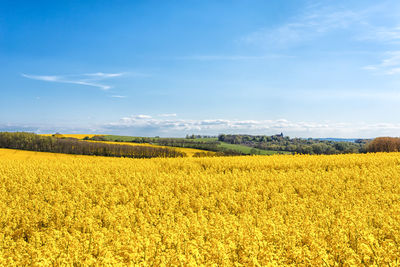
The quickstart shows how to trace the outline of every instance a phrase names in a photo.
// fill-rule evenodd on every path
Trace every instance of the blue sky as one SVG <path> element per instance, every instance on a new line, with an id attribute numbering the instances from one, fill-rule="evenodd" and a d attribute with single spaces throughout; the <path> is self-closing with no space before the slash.
<path id="1" fill-rule="evenodd" d="M 191 0 L 185 1 L 11 1 L 2 0 L 0 4 L 0 63 L 1 94 L 0 101 L 0 130 L 26 130 L 40 133 L 60 131 L 66 133 L 105 133 L 148 136 L 182 136 L 193 133 L 202 134 L 234 133 L 271 134 L 282 132 L 290 136 L 309 137 L 351 137 L 400 136 L 400 15 L 400 2 L 395 0 L 387 1 L 293 1 L 222 1 Z"/>

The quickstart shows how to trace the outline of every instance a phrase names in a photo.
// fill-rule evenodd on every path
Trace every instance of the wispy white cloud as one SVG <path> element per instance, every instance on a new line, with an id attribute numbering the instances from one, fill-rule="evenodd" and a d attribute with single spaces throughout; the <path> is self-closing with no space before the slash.
<path id="1" fill-rule="evenodd" d="M 98 73 L 93 73 L 83 74 L 86 76 L 94 77 L 107 78 L 118 77 L 123 75 L 126 73 L 108 73 L 96 72 Z"/>
<path id="2" fill-rule="evenodd" d="M 400 43 L 400 20 L 398 14 L 400 6 L 394 2 L 390 5 L 378 2 L 374 5 L 360 9 L 339 7 L 337 6 L 310 5 L 305 8 L 302 13 L 290 19 L 285 23 L 273 28 L 260 28 L 242 37 L 241 42 L 248 44 L 267 47 L 276 46 L 283 47 L 311 41 L 336 31 L 345 32 L 349 33 L 349 39 L 355 41 L 366 41 L 380 43 Z M 390 16 L 390 21 L 386 25 L 382 25 L 382 15 L 386 18 Z"/>
<path id="3" fill-rule="evenodd" d="M 368 27 L 368 31 L 367 31 L 356 38 L 361 41 L 371 41 L 385 43 L 389 43 L 396 44 L 400 43 L 400 26 L 391 27 L 391 26 L 386 27 L 369 25 Z"/>
<path id="4" fill-rule="evenodd" d="M 175 117 L 178 115 L 175 113 L 166 113 L 164 114 L 160 114 L 157 116 L 162 117 Z"/>
<path id="5" fill-rule="evenodd" d="M 369 65 L 362 68 L 369 71 L 372 71 L 376 73 L 388 75 L 400 74 L 400 51 L 390 51 L 385 53 L 385 57 L 379 64 L 373 65 Z"/>
<path id="6" fill-rule="evenodd" d="M 90 86 L 99 88 L 103 90 L 107 90 L 111 88 L 111 86 L 100 82 L 105 79 L 117 77 L 124 75 L 124 73 L 105 73 L 99 72 L 97 73 L 92 73 L 77 75 L 41 75 L 21 74 L 23 77 L 31 79 L 45 81 L 50 82 L 65 83 L 81 85 Z"/>
<path id="7" fill-rule="evenodd" d="M 303 14 L 293 18 L 287 23 L 274 28 L 261 28 L 243 37 L 241 41 L 248 44 L 267 46 L 276 45 L 282 45 L 286 46 L 310 40 L 334 30 L 341 30 L 350 28 L 351 25 L 363 23 L 364 17 L 363 12 L 356 12 L 349 10 L 335 10 L 331 8 L 323 8 L 319 7 L 311 7 L 306 9 Z"/>
<path id="8" fill-rule="evenodd" d="M 387 74 L 391 75 L 396 74 L 400 74 L 400 67 L 396 67 L 398 68 L 393 68 L 388 71 Z"/>
<path id="9" fill-rule="evenodd" d="M 112 95 L 109 97 L 116 98 L 126 98 L 126 96 L 118 95 Z"/>
<path id="10" fill-rule="evenodd" d="M 148 115 L 140 114 L 138 115 L 133 115 L 129 117 L 125 117 L 120 120 L 123 121 L 127 121 L 127 122 L 131 120 L 139 120 L 152 119 L 152 116 Z"/>
<path id="11" fill-rule="evenodd" d="M 31 79 L 40 80 L 44 81 L 55 82 L 59 81 L 61 77 L 59 76 L 51 76 L 39 75 L 35 75 L 21 74 L 23 77 Z"/>

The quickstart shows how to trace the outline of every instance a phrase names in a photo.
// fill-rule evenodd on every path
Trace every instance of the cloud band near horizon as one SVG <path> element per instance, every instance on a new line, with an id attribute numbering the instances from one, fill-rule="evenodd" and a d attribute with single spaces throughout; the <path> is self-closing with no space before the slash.
<path id="1" fill-rule="evenodd" d="M 83 134 L 87 133 L 145 136 L 182 137 L 188 134 L 201 134 L 206 135 L 233 134 L 273 135 L 282 132 L 286 135 L 291 137 L 314 138 L 324 137 L 347 138 L 371 138 L 381 136 L 397 136 L 400 131 L 400 124 L 388 123 L 360 123 L 356 124 L 352 123 L 334 122 L 296 122 L 284 119 L 272 120 L 239 120 L 217 119 L 201 119 L 197 120 L 189 119 L 178 119 L 173 116 L 167 117 L 161 114 L 154 117 L 149 115 L 136 115 L 124 117 L 117 121 L 103 124 L 93 125 L 88 125 L 86 128 L 81 126 L 68 127 L 23 125 L 0 125 L 0 131 L 29 131 L 39 133 L 52 133 L 56 132 L 69 133 L 79 133 Z"/>

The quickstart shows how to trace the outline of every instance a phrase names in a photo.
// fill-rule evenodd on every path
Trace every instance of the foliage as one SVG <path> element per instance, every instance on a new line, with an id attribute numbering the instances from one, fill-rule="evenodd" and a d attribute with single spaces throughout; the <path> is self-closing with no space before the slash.
<path id="1" fill-rule="evenodd" d="M 192 148 L 223 153 L 227 155 L 249 155 L 253 154 L 268 155 L 279 153 L 286 154 L 294 153 L 303 154 L 332 154 L 365 153 L 365 144 L 369 140 L 359 139 L 354 142 L 348 142 L 329 140 L 294 138 L 290 138 L 281 134 L 269 136 L 262 135 L 258 136 L 233 134 L 228 135 L 220 134 L 217 139 L 211 136 L 189 135 L 185 138 L 171 138 L 149 137 L 141 137 L 123 136 L 107 135 L 100 138 L 109 141 L 114 141 L 140 143 L 149 143 L 163 146 Z"/>
<path id="2" fill-rule="evenodd" d="M 394 137 L 378 137 L 380 138 L 376 138 L 367 144 L 367 146 L 366 150 L 369 152 L 396 152 L 400 151 L 400 138 Z"/>
<path id="3" fill-rule="evenodd" d="M 107 140 L 104 136 L 100 135 L 95 135 L 91 137 L 87 136 L 83 138 L 83 140 L 87 140 L 98 141 L 107 141 Z"/>
<path id="4" fill-rule="evenodd" d="M 87 155 L 119 157 L 143 158 L 162 157 L 180 157 L 185 156 L 185 154 L 174 149 L 169 148 L 138 146 L 132 146 L 80 141 L 73 138 L 60 138 L 48 136 L 42 136 L 31 133 L 18 132 L 14 133 L 4 132 L 0 132 L 0 148 L 9 148 L 36 151 L 61 153 Z"/>
<path id="5" fill-rule="evenodd" d="M 400 257 L 400 203 L 399 199 L 400 191 L 400 153 L 381 153 L 322 156 L 292 155 L 197 158 L 176 158 L 138 159 L 80 156 L 0 149 L 0 266 L 50 265 L 63 266 L 109 265 L 152 266 L 266 266 L 270 265 L 317 266 L 396 266 Z"/>
<path id="6" fill-rule="evenodd" d="M 256 148 L 250 146 L 239 144 L 233 144 L 222 142 L 220 142 L 220 147 L 231 150 L 239 152 L 246 155 L 264 155 L 283 154 L 291 154 L 290 152 L 282 151 L 278 151 L 268 150 Z"/>
<path id="7" fill-rule="evenodd" d="M 219 142 L 214 138 L 207 137 L 207 138 L 192 139 L 190 138 L 171 138 L 149 137 L 137 137 L 123 136 L 108 135 L 101 137 L 108 141 L 123 142 L 144 143 L 148 143 L 168 147 L 190 148 L 208 151 L 219 152 L 220 155 L 225 155 L 229 156 L 236 155 L 242 155 L 246 154 L 239 150 L 232 149 L 221 146 Z M 87 140 L 94 140 L 92 137 Z"/>
<path id="8" fill-rule="evenodd" d="M 179 152 L 181 152 L 185 154 L 187 156 L 192 156 L 195 154 L 208 155 L 212 155 L 216 154 L 216 152 L 206 151 L 192 148 L 188 148 L 174 147 L 173 149 Z M 124 142 L 104 141 L 98 141 L 86 140 L 89 142 L 98 142 L 111 144 L 115 144 L 133 146 L 143 146 L 147 147 L 164 148 L 172 148 L 170 147 L 169 147 L 157 145 L 146 143 L 138 143 Z M 203 153 L 206 152 L 205 154 Z"/>
<path id="9" fill-rule="evenodd" d="M 219 141 L 231 144 L 240 144 L 260 149 L 274 151 L 284 151 L 302 154 L 331 154 L 354 153 L 361 153 L 365 152 L 364 146 L 367 140 L 356 140 L 356 142 L 340 142 L 328 140 L 295 138 L 290 138 L 282 134 L 270 136 L 234 135 L 228 135 L 222 134 L 217 137 Z"/>

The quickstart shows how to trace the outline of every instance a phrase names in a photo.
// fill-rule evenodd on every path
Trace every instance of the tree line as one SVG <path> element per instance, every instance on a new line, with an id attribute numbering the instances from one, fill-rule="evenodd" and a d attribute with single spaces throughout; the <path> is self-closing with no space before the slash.
<path id="1" fill-rule="evenodd" d="M 367 144 L 366 148 L 367 152 L 399 152 L 400 150 L 400 138 L 396 137 L 380 137 L 376 138 Z"/>
<path id="2" fill-rule="evenodd" d="M 288 151 L 293 153 L 308 154 L 330 154 L 353 153 L 378 152 L 400 152 L 400 138 L 394 137 L 379 137 L 372 140 L 360 139 L 353 142 L 342 142 L 314 139 L 290 138 L 282 135 L 264 136 L 240 135 L 228 135 L 222 134 L 218 136 L 218 141 L 196 139 L 172 138 L 133 137 L 127 142 L 148 143 L 172 147 L 194 148 L 206 151 L 195 154 L 196 157 L 211 156 L 244 155 L 241 152 L 225 148 L 220 146 L 220 142 L 224 142 L 232 144 L 239 144 L 261 149 L 277 151 Z M 45 136 L 41 136 L 33 133 L 19 132 L 0 132 L 0 148 L 6 148 L 28 150 L 32 151 L 87 155 L 107 156 L 114 157 L 147 158 L 160 157 L 186 157 L 185 153 L 176 150 L 172 148 L 163 148 L 102 143 L 81 141 L 74 138 L 66 138 L 61 135 Z M 91 138 L 87 137 L 84 140 L 105 141 L 128 141 L 126 140 L 111 140 L 105 136 L 95 136 Z M 207 151 L 212 151 L 217 153 L 211 153 Z"/>
<path id="3" fill-rule="evenodd" d="M 302 154 L 331 154 L 354 153 L 362 153 L 366 152 L 365 146 L 368 140 L 359 139 L 354 142 L 339 142 L 335 141 L 314 139 L 310 138 L 306 139 L 300 138 L 291 138 L 282 134 L 269 136 L 261 135 L 256 136 L 250 135 L 230 135 L 221 134 L 217 137 L 219 141 L 234 144 L 239 144 L 266 150 L 279 151 L 284 151 Z"/>
<path id="4" fill-rule="evenodd" d="M 63 153 L 67 154 L 88 155 L 115 157 L 142 158 L 167 157 L 186 157 L 185 153 L 176 150 L 172 148 L 163 148 L 140 146 L 122 145 L 91 142 L 81 141 L 74 138 L 59 138 L 52 136 L 41 136 L 33 133 L 19 132 L 0 132 L 0 148 L 5 148 L 26 150 L 44 152 Z"/>
<path id="5" fill-rule="evenodd" d="M 103 141 L 125 142 L 140 143 L 148 143 L 163 146 L 173 147 L 188 148 L 200 149 L 201 150 L 217 152 L 221 156 L 227 156 L 244 155 L 243 153 L 230 149 L 225 148 L 220 146 L 220 142 L 215 140 L 206 140 L 186 138 L 170 138 L 148 137 L 136 137 L 124 138 L 116 136 L 94 136 L 92 137 L 85 137 L 84 140 Z M 199 153 L 198 157 L 201 156 L 207 155 L 207 153 Z"/>
<path id="6" fill-rule="evenodd" d="M 254 148 L 254 152 L 258 149 L 285 153 L 286 152 L 302 154 L 333 154 L 356 153 L 363 153 L 367 152 L 366 145 L 370 140 L 364 139 L 359 139 L 354 142 L 349 142 L 328 140 L 296 138 L 292 138 L 285 136 L 282 134 L 268 136 L 264 135 L 223 134 L 218 135 L 217 139 L 212 139 L 212 136 L 205 136 L 193 135 L 182 138 L 139 137 L 113 136 L 96 136 L 86 139 L 101 141 L 114 141 L 140 143 L 148 143 L 165 146 L 175 147 L 194 148 L 208 151 L 219 152 L 225 155 L 243 155 L 244 153 L 237 150 L 229 149 L 220 145 L 224 143 L 242 145 Z M 253 155 L 258 153 L 249 153 Z"/>

